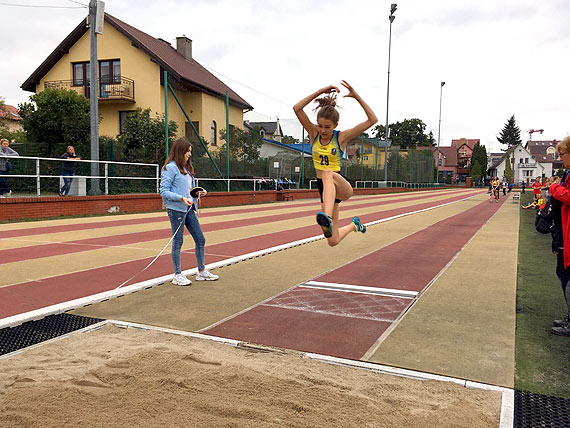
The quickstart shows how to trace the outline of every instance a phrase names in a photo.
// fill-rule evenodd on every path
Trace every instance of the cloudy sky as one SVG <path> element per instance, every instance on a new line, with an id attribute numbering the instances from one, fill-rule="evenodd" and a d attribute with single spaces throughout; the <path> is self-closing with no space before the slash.
<path id="1" fill-rule="evenodd" d="M 389 114 L 390 123 L 412 118 L 421 118 L 437 139 L 439 114 L 440 84 L 444 80 L 440 145 L 447 146 L 453 138 L 478 138 L 495 151 L 500 148 L 496 136 L 513 113 L 525 142 L 530 129 L 545 129 L 542 135 L 535 133 L 533 139 L 560 139 L 570 134 L 570 85 L 568 75 L 570 59 L 570 0 L 392 0 L 398 2 L 392 33 Z M 247 116 L 252 120 L 280 118 L 287 133 L 300 138 L 301 126 L 294 119 L 292 105 L 308 94 L 327 84 L 339 84 L 341 79 L 349 81 L 375 111 L 382 125 L 386 122 L 386 107 L 390 1 L 378 0 L 197 0 L 189 1 L 107 0 L 104 7 L 107 12 L 149 34 L 170 41 L 175 47 L 175 37 L 184 34 L 193 40 L 193 57 L 255 107 L 255 113 Z M 87 0 L 0 0 L 1 27 L 0 62 L 0 94 L 8 104 L 16 105 L 28 99 L 29 94 L 19 88 L 24 81 L 87 14 Z M 340 101 L 342 107 L 340 129 L 352 126 L 366 117 L 352 98 Z"/>

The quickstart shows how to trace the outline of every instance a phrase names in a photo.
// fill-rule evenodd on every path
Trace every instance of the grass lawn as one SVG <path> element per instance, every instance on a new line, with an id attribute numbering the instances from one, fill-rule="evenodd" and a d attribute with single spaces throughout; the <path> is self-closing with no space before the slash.
<path id="1" fill-rule="evenodd" d="M 535 231 L 534 224 L 536 213 L 534 209 L 525 210 L 520 209 L 520 220 L 518 262 L 516 336 L 516 353 L 515 388 L 518 390 L 561 397 L 570 398 L 570 337 L 562 337 L 551 334 L 550 329 L 553 320 L 563 318 L 567 310 L 559 280 L 555 273 L 556 258 L 551 250 L 551 235 L 543 235 Z M 521 199 L 521 206 L 532 200 L 532 192 L 527 192 Z"/>

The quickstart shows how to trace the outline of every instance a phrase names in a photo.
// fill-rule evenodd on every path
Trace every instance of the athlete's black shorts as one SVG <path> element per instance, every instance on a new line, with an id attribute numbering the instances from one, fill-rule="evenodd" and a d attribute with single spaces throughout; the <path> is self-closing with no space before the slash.
<path id="1" fill-rule="evenodd" d="M 318 178 L 317 179 L 317 186 L 320 196 L 320 200 L 322 204 L 323 202 L 323 196 L 322 198 L 323 190 L 323 183 L 322 179 Z M 340 175 L 348 182 L 348 180 L 344 175 L 339 172 L 336 172 Z M 339 199 L 335 199 L 335 203 L 340 204 L 338 203 L 343 202 Z"/>

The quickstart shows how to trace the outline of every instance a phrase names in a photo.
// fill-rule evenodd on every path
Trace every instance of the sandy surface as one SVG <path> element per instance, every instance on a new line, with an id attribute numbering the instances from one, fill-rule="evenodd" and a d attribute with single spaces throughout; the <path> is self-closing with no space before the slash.
<path id="1" fill-rule="evenodd" d="M 452 383 L 406 379 L 353 368 L 337 366 L 310 360 L 292 351 L 268 351 L 247 347 L 236 347 L 167 333 L 106 325 L 101 330 L 79 333 L 0 360 L 0 427 L 58 427 L 65 426 L 132 427 L 179 426 L 190 427 L 317 427 L 497 427 L 499 423 L 501 393 L 470 389 Z"/>

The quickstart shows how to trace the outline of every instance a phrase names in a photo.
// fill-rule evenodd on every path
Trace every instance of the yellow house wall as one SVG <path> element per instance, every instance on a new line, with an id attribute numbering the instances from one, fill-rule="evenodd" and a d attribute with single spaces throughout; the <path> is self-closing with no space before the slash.
<path id="1" fill-rule="evenodd" d="M 364 143 L 364 152 L 366 152 L 361 155 L 369 157 L 367 158 L 369 159 L 361 161 L 363 165 L 374 169 L 375 164 L 376 154 L 376 146 L 368 143 Z M 384 148 L 379 146 L 378 151 L 378 161 L 377 166 L 383 168 L 384 164 Z M 360 143 L 354 145 L 360 149 Z M 388 157 L 390 154 L 390 149 L 388 149 Z M 367 152 L 370 150 L 370 153 Z M 353 145 L 351 142 L 351 146 Z"/>
<path id="2" fill-rule="evenodd" d="M 226 128 L 225 107 L 225 100 L 200 92 L 183 92 L 175 89 L 176 96 L 184 108 L 191 121 L 195 122 L 199 122 L 199 133 L 209 145 L 211 142 L 211 127 L 212 121 L 216 121 L 217 133 L 217 146 L 220 146 L 219 130 Z M 176 100 L 170 91 L 168 93 L 168 117 L 169 121 L 175 121 L 178 125 L 177 137 L 184 137 L 185 129 L 186 117 L 180 108 Z M 236 127 L 243 128 L 243 113 L 241 109 L 230 105 L 229 114 L 229 120 L 230 124 Z M 162 100 L 164 97 L 163 87 L 161 87 Z M 163 102 L 160 111 L 164 111 Z"/>
<path id="3" fill-rule="evenodd" d="M 135 103 L 115 100 L 104 100 L 99 102 L 99 114 L 101 119 L 99 125 L 99 134 L 115 137 L 119 134 L 119 111 L 126 111 L 150 108 L 153 113 L 164 114 L 164 89 L 160 82 L 160 66 L 152 61 L 146 53 L 132 45 L 130 41 L 109 24 L 105 24 L 103 34 L 98 36 L 98 60 L 121 59 L 121 75 L 134 80 L 134 93 Z M 225 128 L 225 101 L 207 94 L 199 92 L 192 93 L 176 91 L 177 96 L 192 121 L 200 121 L 200 133 L 210 143 L 210 128 L 212 120 L 216 121 L 218 131 Z M 44 90 L 44 81 L 73 80 L 73 63 L 89 61 L 89 35 L 87 31 L 46 74 L 36 87 L 36 93 Z M 186 119 L 171 93 L 168 94 L 168 111 L 169 121 L 174 120 L 178 125 L 177 137 L 184 137 Z M 230 124 L 243 128 L 243 113 L 241 109 L 230 106 Z"/>

